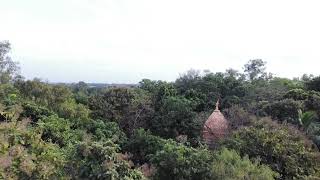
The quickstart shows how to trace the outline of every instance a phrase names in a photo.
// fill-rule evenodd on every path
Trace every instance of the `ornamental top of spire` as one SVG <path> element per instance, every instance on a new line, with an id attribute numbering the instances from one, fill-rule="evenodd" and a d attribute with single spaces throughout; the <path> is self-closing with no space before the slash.
<path id="1" fill-rule="evenodd" d="M 215 111 L 219 111 L 219 98 L 216 103 Z"/>

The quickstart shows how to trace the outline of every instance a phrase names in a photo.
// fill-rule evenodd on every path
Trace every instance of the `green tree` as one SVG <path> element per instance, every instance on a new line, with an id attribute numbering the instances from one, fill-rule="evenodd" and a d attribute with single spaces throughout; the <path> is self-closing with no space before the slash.
<path id="1" fill-rule="evenodd" d="M 307 109 L 307 110 L 311 111 L 315 111 L 318 115 L 319 118 L 320 116 L 320 93 L 315 91 L 311 91 L 307 94 L 309 94 L 308 97 L 305 101 L 305 105 Z"/>
<path id="2" fill-rule="evenodd" d="M 19 73 L 19 68 L 17 63 L 13 61 L 12 60 L 8 53 L 10 52 L 11 48 L 11 46 L 9 42 L 7 41 L 0 41 L 0 83 L 2 84 L 11 82 Z"/>
<path id="3" fill-rule="evenodd" d="M 167 141 L 157 136 L 152 135 L 150 131 L 146 131 L 142 129 L 137 129 L 133 135 L 127 142 L 125 146 L 124 150 L 133 154 L 133 158 L 134 162 L 139 164 L 150 163 L 150 159 L 157 151 L 161 151 L 163 148 L 166 142 Z"/>
<path id="4" fill-rule="evenodd" d="M 95 119 L 101 119 L 106 121 L 110 120 L 118 123 L 121 128 L 128 134 L 132 134 L 134 130 L 141 127 L 146 129 L 148 126 L 148 120 L 152 118 L 153 116 L 152 100 L 148 93 L 143 90 L 139 89 L 117 88 L 113 88 L 105 91 L 100 94 L 95 95 L 90 98 L 89 102 L 89 106 L 92 111 L 92 117 Z"/>
<path id="5" fill-rule="evenodd" d="M 211 169 L 213 157 L 209 151 L 205 149 L 197 149 L 191 148 L 173 143 L 168 142 L 164 146 L 162 150 L 157 152 L 151 159 L 152 164 L 156 167 L 156 174 L 154 175 L 154 179 L 181 180 L 201 180 L 212 179 L 213 175 Z"/>
<path id="6" fill-rule="evenodd" d="M 56 111 L 60 117 L 61 117 L 72 120 L 79 120 L 79 121 L 88 119 L 90 114 L 90 112 L 89 108 L 82 104 L 80 104 L 76 103 L 74 99 L 71 99 L 62 103 L 57 107 Z"/>
<path id="7" fill-rule="evenodd" d="M 19 104 L 21 100 L 20 94 L 19 90 L 15 88 L 12 84 L 0 84 L 0 103 L 10 106 L 10 105 Z"/>
<path id="8" fill-rule="evenodd" d="M 300 111 L 299 114 L 299 119 L 300 125 L 304 127 L 307 130 L 311 124 L 312 123 L 318 120 L 318 118 L 317 114 L 313 111 L 309 111 L 302 113 L 302 111 Z"/>
<path id="9" fill-rule="evenodd" d="M 29 102 L 22 103 L 23 111 L 21 115 L 22 117 L 31 119 L 33 121 L 31 122 L 36 122 L 40 119 L 44 117 L 50 116 L 55 114 L 47 108 L 43 106 L 35 104 L 34 102 L 30 101 Z"/>
<path id="10" fill-rule="evenodd" d="M 223 112 L 225 116 L 228 121 L 229 125 L 231 129 L 237 129 L 244 126 L 247 126 L 251 123 L 252 115 L 251 115 L 242 107 L 238 105 L 233 105 L 233 106 L 229 108 L 224 110 Z"/>
<path id="11" fill-rule="evenodd" d="M 278 101 L 271 103 L 268 104 L 262 109 L 275 120 L 284 121 L 294 124 L 299 124 L 299 112 L 302 108 L 303 107 L 301 103 L 297 101 L 295 101 L 291 99 L 287 99 L 279 101 Z"/>
<path id="12" fill-rule="evenodd" d="M 64 168 L 67 159 L 66 156 L 56 144 L 46 142 L 41 139 L 41 134 L 35 129 L 29 127 L 29 121 L 25 119 L 21 121 L 4 122 L 0 124 L 0 179 L 55 179 L 68 178 L 68 174 L 64 173 Z"/>
<path id="13" fill-rule="evenodd" d="M 278 124 L 270 120 L 260 120 L 251 126 L 242 128 L 236 131 L 226 140 L 224 144 L 227 148 L 234 149 L 242 155 L 247 155 L 251 158 L 260 158 L 262 163 L 269 165 L 273 170 L 279 173 L 281 179 L 302 179 L 308 176 L 315 175 L 320 169 L 320 153 L 313 148 L 313 144 L 299 131 L 285 124 Z"/>
<path id="14" fill-rule="evenodd" d="M 292 99 L 297 101 L 301 100 L 305 100 L 307 99 L 309 95 L 308 92 L 304 91 L 306 90 L 300 89 L 293 89 L 287 92 L 286 93 L 284 96 L 284 98 L 288 99 Z"/>
<path id="15" fill-rule="evenodd" d="M 15 87 L 20 91 L 22 97 L 25 99 L 36 102 L 36 103 L 49 108 L 50 110 L 57 111 L 61 105 L 62 104 L 69 101 L 73 99 L 73 95 L 70 89 L 67 87 L 63 85 L 51 85 L 43 82 L 39 79 L 35 79 L 31 81 L 30 80 L 26 81 L 20 81 L 15 83 Z"/>
<path id="16" fill-rule="evenodd" d="M 127 156 L 119 152 L 119 147 L 111 141 L 106 141 L 104 142 L 82 142 L 77 144 L 74 148 L 71 159 L 69 165 L 69 172 L 74 179 L 104 179 L 111 180 L 115 179 L 136 180 L 144 179 L 144 177 L 140 171 L 133 169 L 128 160 Z"/>
<path id="17" fill-rule="evenodd" d="M 271 170 L 268 166 L 260 164 L 260 162 L 256 160 L 255 162 L 251 162 L 249 158 L 246 155 L 243 159 L 236 151 L 223 148 L 223 149 L 215 153 L 212 167 L 213 171 L 211 179 L 237 180 L 239 179 L 262 180 L 269 180 L 276 179 L 279 175 L 275 172 Z"/>
<path id="18" fill-rule="evenodd" d="M 220 179 L 244 179 L 248 178 L 253 179 L 273 179 L 277 177 L 277 173 L 273 172 L 268 166 L 262 165 L 256 160 L 253 164 L 247 157 L 242 158 L 234 151 L 230 151 L 226 149 L 219 151 L 210 151 L 202 147 L 198 148 L 194 148 L 183 145 L 172 140 L 166 140 L 153 135 L 149 132 L 139 129 L 129 140 L 124 150 L 133 154 L 134 162 L 141 164 L 147 163 L 156 168 L 152 178 L 155 179 Z"/>
<path id="19" fill-rule="evenodd" d="M 249 80 L 252 81 L 257 80 L 263 78 L 265 78 L 267 74 L 265 73 L 266 67 L 265 68 L 266 62 L 260 59 L 253 59 L 255 60 L 250 60 L 244 67 L 244 71 L 247 75 Z"/>
<path id="20" fill-rule="evenodd" d="M 225 73 L 215 73 L 207 72 L 202 77 L 198 74 L 191 71 L 182 76 L 176 80 L 175 85 L 179 93 L 184 96 L 190 100 L 195 102 L 196 106 L 195 110 L 199 112 L 204 111 L 211 110 L 214 106 L 215 102 L 218 98 L 222 100 L 222 108 L 229 107 L 233 104 L 238 104 L 241 98 L 246 94 L 246 90 L 244 86 L 243 78 Z"/>
<path id="21" fill-rule="evenodd" d="M 320 76 L 319 76 L 317 77 L 316 77 L 312 79 L 311 80 L 306 82 L 306 88 L 309 90 L 320 91 Z"/>
<path id="22" fill-rule="evenodd" d="M 117 123 L 113 122 L 105 122 L 101 120 L 90 120 L 86 122 L 79 128 L 86 130 L 91 136 L 92 134 L 92 140 L 97 142 L 110 141 L 110 140 L 115 143 L 121 146 L 125 144 L 127 142 L 127 138 L 125 134 L 119 127 Z"/>
<path id="23" fill-rule="evenodd" d="M 38 130 L 42 132 L 42 139 L 49 142 L 52 142 L 59 145 L 61 147 L 67 146 L 71 144 L 73 144 L 79 141 L 83 140 L 85 133 L 79 129 L 74 130 L 73 128 L 72 130 L 72 123 L 65 119 L 57 117 L 59 116 L 54 115 L 53 116 L 45 117 L 38 121 L 37 126 Z"/>
<path id="24" fill-rule="evenodd" d="M 196 114 L 193 110 L 191 101 L 187 100 L 185 97 L 176 97 L 171 97 L 164 99 L 162 106 L 156 114 L 155 118 L 151 120 L 151 128 L 152 132 L 162 137 L 169 138 L 175 138 L 180 135 L 186 135 L 190 138 L 195 138 L 199 137 L 199 133 L 201 128 L 202 123 L 195 120 Z"/>
<path id="25" fill-rule="evenodd" d="M 34 80 L 23 81 L 19 81 L 15 82 L 15 86 L 19 91 L 24 99 L 28 99 L 37 103 L 45 106 L 49 105 L 48 99 L 50 90 L 50 86 L 47 85 L 40 80 L 35 78 Z"/>
<path id="26" fill-rule="evenodd" d="M 80 103 L 86 105 L 88 104 L 90 92 L 89 93 L 90 89 L 89 85 L 82 81 L 78 82 L 77 84 L 73 84 L 71 87 L 74 95 L 74 97 L 77 103 Z"/>

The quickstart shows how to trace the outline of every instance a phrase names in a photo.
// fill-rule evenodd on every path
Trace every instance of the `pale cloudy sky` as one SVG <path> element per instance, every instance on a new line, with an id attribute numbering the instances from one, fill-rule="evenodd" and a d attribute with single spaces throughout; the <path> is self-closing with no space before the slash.
<path id="1" fill-rule="evenodd" d="M 144 78 L 168 80 L 174 80 L 179 74 L 191 69 L 208 69 L 212 71 L 223 71 L 227 68 L 241 69 L 244 63 L 250 59 L 260 58 L 268 62 L 268 70 L 280 76 L 288 77 L 299 76 L 305 73 L 319 74 L 320 64 L 320 0 L 314 0 L 145 0 L 0 0 L 0 40 L 8 40 L 12 43 L 13 49 L 12 55 L 15 60 L 20 62 L 22 69 L 22 74 L 28 78 L 39 77 L 52 82 L 74 82 L 82 80 L 89 82 L 96 82 L 135 83 Z"/>

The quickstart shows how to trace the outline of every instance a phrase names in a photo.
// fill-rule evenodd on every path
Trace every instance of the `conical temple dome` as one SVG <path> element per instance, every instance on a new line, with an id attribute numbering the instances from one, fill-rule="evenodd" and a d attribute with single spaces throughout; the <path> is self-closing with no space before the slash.
<path id="1" fill-rule="evenodd" d="M 216 104 L 216 108 L 205 123 L 203 128 L 203 132 L 202 133 L 204 141 L 208 144 L 207 145 L 211 146 L 215 143 L 214 142 L 222 138 L 227 134 L 228 130 L 228 122 L 220 111 L 219 108 L 219 100 Z"/>

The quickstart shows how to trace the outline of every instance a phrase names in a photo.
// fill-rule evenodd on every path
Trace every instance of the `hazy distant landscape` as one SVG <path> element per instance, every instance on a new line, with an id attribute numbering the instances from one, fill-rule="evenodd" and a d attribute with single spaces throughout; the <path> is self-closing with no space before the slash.
<path id="1" fill-rule="evenodd" d="M 136 87 L 139 85 L 137 84 L 114 84 L 98 83 L 85 83 L 91 88 L 103 88 L 118 87 L 128 88 L 132 87 Z M 50 83 L 53 84 L 64 85 L 69 86 L 73 86 L 77 84 L 75 83 Z"/>

